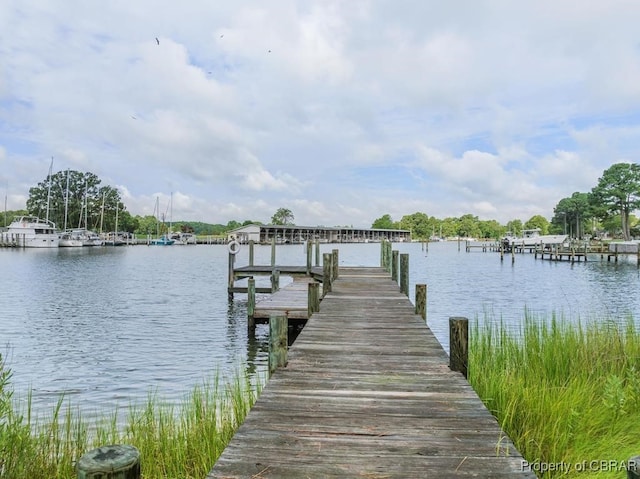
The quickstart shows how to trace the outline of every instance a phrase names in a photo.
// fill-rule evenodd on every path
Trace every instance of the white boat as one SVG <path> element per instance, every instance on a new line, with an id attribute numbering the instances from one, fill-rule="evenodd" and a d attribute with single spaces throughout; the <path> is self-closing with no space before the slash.
<path id="1" fill-rule="evenodd" d="M 17 245 L 21 247 L 48 248 L 57 248 L 59 245 L 59 236 L 54 222 L 41 219 L 35 216 L 17 216 L 7 229 L 7 233 L 9 237 L 13 237 Z"/>
<path id="2" fill-rule="evenodd" d="M 173 240 L 175 245 L 180 245 L 197 244 L 195 234 L 191 233 L 181 232 L 170 232 L 166 235 L 169 239 Z"/>
<path id="3" fill-rule="evenodd" d="M 104 242 L 97 233 L 83 228 L 74 229 L 66 231 L 60 235 L 59 247 L 77 247 L 98 246 L 102 246 Z"/>
<path id="4" fill-rule="evenodd" d="M 505 247 L 511 248 L 512 247 L 533 248 L 537 246 L 548 247 L 555 245 L 562 245 L 567 239 L 569 235 L 540 235 L 541 230 L 539 228 L 522 230 L 522 236 L 518 237 L 508 232 L 502 241 Z"/>

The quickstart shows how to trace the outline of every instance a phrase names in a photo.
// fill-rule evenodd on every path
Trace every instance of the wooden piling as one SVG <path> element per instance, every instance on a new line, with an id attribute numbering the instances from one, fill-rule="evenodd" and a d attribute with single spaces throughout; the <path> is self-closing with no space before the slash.
<path id="1" fill-rule="evenodd" d="M 339 250 L 337 249 L 333 249 L 332 252 L 332 282 L 339 277 Z"/>
<path id="2" fill-rule="evenodd" d="M 228 254 L 228 297 L 229 301 L 233 300 L 234 296 L 232 288 L 234 287 L 235 280 L 234 269 L 235 255 L 230 252 Z"/>
<path id="3" fill-rule="evenodd" d="M 280 273 L 278 269 L 274 269 L 272 272 L 271 277 L 271 287 L 272 293 L 276 292 L 280 289 L 279 286 L 279 281 Z"/>
<path id="4" fill-rule="evenodd" d="M 312 244 L 310 240 L 307 240 L 306 245 L 306 254 L 307 258 L 306 265 L 306 271 L 307 275 L 310 275 L 312 266 L 312 252 L 313 254 Z"/>
<path id="5" fill-rule="evenodd" d="M 319 283 L 315 282 L 310 282 L 308 285 L 308 318 L 311 318 L 312 314 L 320 310 L 320 302 Z"/>
<path id="6" fill-rule="evenodd" d="M 322 296 L 324 297 L 327 293 L 331 291 L 332 285 L 332 280 L 331 276 L 332 272 L 332 261 L 333 255 L 329 253 L 323 253 L 323 292 Z"/>
<path id="7" fill-rule="evenodd" d="M 248 329 L 249 333 L 253 333 L 255 330 L 255 317 L 254 319 L 256 301 L 255 278 L 248 278 L 248 284 L 247 309 Z"/>
<path id="8" fill-rule="evenodd" d="M 398 269 L 399 264 L 398 266 L 399 251 L 397 250 L 393 250 L 392 252 L 391 267 L 391 276 L 393 281 L 397 283 L 399 278 Z"/>
<path id="9" fill-rule="evenodd" d="M 78 461 L 76 466 L 78 479 L 140 479 L 141 475 L 140 468 L 140 455 L 138 449 L 133 446 L 127 445 L 107 445 L 89 451 L 82 455 Z"/>
<path id="10" fill-rule="evenodd" d="M 467 378 L 468 372 L 468 319 L 463 317 L 450 317 L 449 320 L 450 346 L 449 350 L 450 354 L 450 362 L 449 366 L 452 371 L 456 371 L 462 373 L 465 378 Z"/>
<path id="11" fill-rule="evenodd" d="M 288 321 L 286 316 L 280 315 L 272 315 L 269 320 L 269 371 L 270 375 L 274 373 L 277 368 L 286 366 L 287 362 L 288 332 Z"/>
<path id="12" fill-rule="evenodd" d="M 271 240 L 271 265 L 272 267 L 276 265 L 276 239 L 274 235 Z"/>
<path id="13" fill-rule="evenodd" d="M 254 266 L 254 240 L 250 240 L 249 243 L 249 266 Z"/>
<path id="14" fill-rule="evenodd" d="M 416 284 L 415 291 L 415 312 L 421 316 L 427 323 L 427 284 Z"/>
<path id="15" fill-rule="evenodd" d="M 316 239 L 315 244 L 315 266 L 318 267 L 320 266 L 320 244 L 319 240 Z"/>
<path id="16" fill-rule="evenodd" d="M 407 296 L 409 296 L 409 254 L 405 253 L 400 254 L 400 291 Z"/>

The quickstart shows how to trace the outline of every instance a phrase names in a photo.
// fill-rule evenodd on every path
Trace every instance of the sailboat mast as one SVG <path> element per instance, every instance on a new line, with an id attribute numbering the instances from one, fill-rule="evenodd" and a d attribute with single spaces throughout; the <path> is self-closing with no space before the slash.
<path id="1" fill-rule="evenodd" d="M 48 179 L 48 193 L 47 197 L 46 216 L 46 220 L 48 223 L 49 219 L 49 211 L 50 203 L 51 189 L 51 185 L 53 161 L 53 156 L 52 156 L 49 170 Z"/>
<path id="2" fill-rule="evenodd" d="M 67 170 L 66 181 L 66 186 L 65 203 L 64 224 L 64 229 L 62 230 L 66 231 L 67 229 L 68 208 L 69 190 L 69 169 Z"/>

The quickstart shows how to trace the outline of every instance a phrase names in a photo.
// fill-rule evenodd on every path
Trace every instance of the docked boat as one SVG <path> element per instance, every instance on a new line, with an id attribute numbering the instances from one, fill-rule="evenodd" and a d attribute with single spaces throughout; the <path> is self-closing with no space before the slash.
<path id="1" fill-rule="evenodd" d="M 534 229 L 527 229 L 522 231 L 522 236 L 518 237 L 508 233 L 506 235 L 502 240 L 503 245 L 508 249 L 513 247 L 518 248 L 533 248 L 537 247 L 548 248 L 555 245 L 561 245 L 568 239 L 568 235 L 563 234 L 559 235 L 540 235 L 541 230 L 537 228 Z"/>
<path id="2" fill-rule="evenodd" d="M 59 245 L 59 235 L 56 229 L 56 225 L 52 221 L 41 219 L 35 216 L 17 216 L 7 229 L 7 235 L 14 238 L 16 245 L 20 247 L 49 248 L 57 248 Z"/>
<path id="3" fill-rule="evenodd" d="M 197 244 L 196 237 L 193 233 L 179 232 L 168 232 L 167 237 L 171 240 L 173 240 L 175 245 L 180 245 Z"/>
<path id="4" fill-rule="evenodd" d="M 174 244 L 175 242 L 176 241 L 170 238 L 166 235 L 163 235 L 158 238 L 152 239 L 149 244 L 152 245 L 166 246 L 170 246 Z"/>
<path id="5" fill-rule="evenodd" d="M 77 247 L 98 246 L 102 246 L 104 243 L 103 239 L 95 232 L 82 228 L 75 229 L 66 231 L 60 235 L 59 247 Z"/>

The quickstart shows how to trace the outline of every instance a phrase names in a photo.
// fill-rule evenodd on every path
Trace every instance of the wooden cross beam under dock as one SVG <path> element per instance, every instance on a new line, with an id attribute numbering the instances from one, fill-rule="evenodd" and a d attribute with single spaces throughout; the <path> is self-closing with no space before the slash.
<path id="1" fill-rule="evenodd" d="M 381 268 L 342 268 L 338 278 L 290 349 L 287 366 L 275 371 L 243 423 L 207 477 L 214 478 L 418 478 L 489 477 L 493 478 L 536 477 L 526 467 L 522 457 L 463 376 L 449 369 L 449 358 L 405 294 L 400 293 L 397 283 Z"/>

